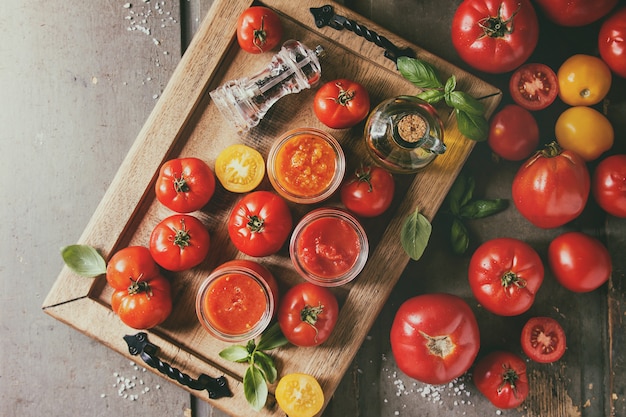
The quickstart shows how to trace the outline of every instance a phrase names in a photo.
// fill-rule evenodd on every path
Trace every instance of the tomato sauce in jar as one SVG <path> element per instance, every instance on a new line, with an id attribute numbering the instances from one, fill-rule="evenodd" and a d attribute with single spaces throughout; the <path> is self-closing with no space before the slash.
<path id="1" fill-rule="evenodd" d="M 297 271 L 308 280 L 316 284 L 324 286 L 335 286 L 343 284 L 353 279 L 362 270 L 368 255 L 368 244 L 365 232 L 356 219 L 342 210 L 330 208 L 325 208 L 312 211 L 304 217 L 294 231 L 290 247 L 290 253 Z"/>
<path id="2" fill-rule="evenodd" d="M 330 196 L 337 188 L 341 182 L 345 169 L 345 158 L 341 147 L 334 138 L 322 131 L 314 129 L 295 129 L 280 137 L 270 151 L 268 158 L 268 174 L 270 181 L 278 193 L 288 200 L 300 203 L 312 203 L 320 201 Z"/>
<path id="3" fill-rule="evenodd" d="M 232 341 L 239 341 L 248 340 L 257 336 L 266 328 L 274 314 L 277 297 L 277 285 L 272 275 L 264 267 L 252 261 L 244 260 L 229 261 L 214 270 L 201 286 L 196 301 L 196 307 L 199 320 L 210 333 L 221 340 Z"/>

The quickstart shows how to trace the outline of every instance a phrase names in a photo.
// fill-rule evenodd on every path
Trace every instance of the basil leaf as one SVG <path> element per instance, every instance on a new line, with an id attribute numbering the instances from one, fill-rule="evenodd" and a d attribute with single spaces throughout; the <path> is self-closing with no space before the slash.
<path id="1" fill-rule="evenodd" d="M 449 94 L 446 88 L 446 102 L 449 106 L 462 111 L 470 115 L 477 116 L 482 116 L 484 113 L 484 105 L 479 101 L 470 95 L 462 91 L 450 91 Z"/>
<path id="2" fill-rule="evenodd" d="M 465 188 L 464 193 L 461 198 L 460 201 L 460 206 L 462 207 L 464 206 L 472 199 L 475 188 L 475 180 L 473 176 L 468 176 L 465 180 Z"/>
<path id="3" fill-rule="evenodd" d="M 247 362 L 249 358 L 249 353 L 245 346 L 238 345 L 234 345 L 229 347 L 228 347 L 219 352 L 219 356 L 227 360 L 234 362 Z"/>
<path id="4" fill-rule="evenodd" d="M 417 94 L 417 97 L 431 104 L 435 104 L 441 101 L 445 96 L 445 92 L 439 89 L 429 89 L 421 92 L 422 93 Z"/>
<path id="5" fill-rule="evenodd" d="M 452 93 L 455 90 L 456 86 L 456 79 L 454 75 L 451 75 L 446 82 L 444 90 L 445 92 L 446 97 Z M 446 98 L 446 102 L 448 101 Z"/>
<path id="6" fill-rule="evenodd" d="M 419 260 L 427 246 L 432 230 L 432 226 L 426 217 L 421 214 L 417 208 L 412 215 L 408 216 L 403 225 L 401 231 L 401 244 L 406 253 L 414 260 Z"/>
<path id="7" fill-rule="evenodd" d="M 458 128 L 461 133 L 470 139 L 479 142 L 485 141 L 487 139 L 489 126 L 487 121 L 484 116 L 478 116 L 467 113 L 459 109 L 455 109 Z"/>
<path id="8" fill-rule="evenodd" d="M 467 250 L 469 246 L 469 234 L 464 224 L 457 218 L 453 218 L 451 230 L 451 241 L 452 251 L 456 254 L 460 255 L 464 254 Z"/>
<path id="9" fill-rule="evenodd" d="M 465 218 L 474 219 L 478 219 L 490 216 L 502 211 L 508 207 L 508 200 L 504 199 L 494 199 L 490 200 L 475 200 L 461 208 L 460 215 Z"/>
<path id="10" fill-rule="evenodd" d="M 463 174 L 459 174 L 456 179 L 449 191 L 447 197 L 449 204 L 450 210 L 454 216 L 459 215 L 461 206 L 461 201 L 465 192 L 466 182 L 466 178 Z"/>
<path id="11" fill-rule="evenodd" d="M 431 65 L 418 59 L 406 57 L 398 57 L 397 64 L 399 72 L 408 80 L 418 87 L 423 88 L 440 88 L 443 86 L 437 75 L 435 68 Z"/>
<path id="12" fill-rule="evenodd" d="M 267 382 L 274 383 L 278 377 L 278 373 L 276 367 L 272 358 L 268 355 L 261 351 L 257 351 L 254 353 L 253 358 L 254 363 L 262 372 Z"/>
<path id="13" fill-rule="evenodd" d="M 266 330 L 262 335 L 259 341 L 257 348 L 259 350 L 265 351 L 266 350 L 270 350 L 286 345 L 288 341 L 283 334 L 278 323 L 276 322 Z"/>
<path id="14" fill-rule="evenodd" d="M 61 255 L 66 265 L 73 271 L 79 275 L 86 277 L 95 277 L 106 273 L 106 263 L 104 259 L 95 248 L 87 245 L 80 245 L 76 244 L 67 246 L 61 249 Z"/>
<path id="15" fill-rule="evenodd" d="M 243 378 L 244 394 L 247 401 L 255 411 L 259 411 L 262 409 L 266 402 L 268 394 L 268 388 L 262 372 L 255 366 L 249 366 L 246 371 Z"/>

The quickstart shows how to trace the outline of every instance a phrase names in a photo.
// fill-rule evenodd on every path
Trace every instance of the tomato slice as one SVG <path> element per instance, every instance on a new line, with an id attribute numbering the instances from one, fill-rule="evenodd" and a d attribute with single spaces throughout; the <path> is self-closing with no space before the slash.
<path id="1" fill-rule="evenodd" d="M 311 375 L 300 373 L 290 373 L 281 378 L 277 385 L 275 393 L 276 399 L 280 408 L 290 417 L 312 417 L 320 411 L 324 402 L 324 393 L 318 381 Z"/>
<path id="2" fill-rule="evenodd" d="M 566 348 L 566 338 L 564 330 L 556 320 L 549 317 L 532 317 L 525 325 L 522 330 L 521 339 L 521 343 L 523 350 L 528 357 L 534 361 L 541 363 L 549 363 L 554 362 L 561 358 L 565 352 Z"/>
<path id="3" fill-rule="evenodd" d="M 256 150 L 246 145 L 240 144 L 233 144 L 222 150 L 216 159 L 215 166 L 215 172 L 218 179 L 225 189 L 232 192 L 242 193 L 251 191 L 259 185 L 265 174 L 265 163 L 261 154 Z"/>
<path id="4" fill-rule="evenodd" d="M 558 94 L 558 80 L 556 74 L 549 66 L 539 63 L 530 63 L 522 66 L 515 71 L 510 78 L 509 87 L 510 93 L 514 101 L 519 105 L 528 110 L 535 111 L 543 109 L 547 107 L 554 102 Z"/>

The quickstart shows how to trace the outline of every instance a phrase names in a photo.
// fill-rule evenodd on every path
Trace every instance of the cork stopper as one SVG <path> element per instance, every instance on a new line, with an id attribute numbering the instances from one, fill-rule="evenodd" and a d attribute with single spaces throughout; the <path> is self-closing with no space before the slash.
<path id="1" fill-rule="evenodd" d="M 397 131 L 401 138 L 403 140 L 409 143 L 415 143 L 421 140 L 427 132 L 428 125 L 421 115 L 417 114 L 409 114 L 402 117 L 397 124 Z"/>

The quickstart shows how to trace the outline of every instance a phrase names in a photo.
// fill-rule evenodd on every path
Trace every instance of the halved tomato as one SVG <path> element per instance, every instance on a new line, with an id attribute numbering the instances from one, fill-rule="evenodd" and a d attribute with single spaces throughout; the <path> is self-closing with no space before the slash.
<path id="1" fill-rule="evenodd" d="M 530 63 L 522 66 L 515 71 L 510 78 L 509 87 L 510 93 L 514 101 L 519 105 L 528 110 L 535 111 L 543 109 L 547 107 L 554 102 L 558 94 L 558 81 L 556 73 L 547 65 L 540 63 Z"/>
<path id="2" fill-rule="evenodd" d="M 244 144 L 233 144 L 222 150 L 216 159 L 215 166 L 215 174 L 222 185 L 226 190 L 239 193 L 248 192 L 257 187 L 263 179 L 265 172 L 265 163 L 261 154 L 256 150 Z"/>
<path id="3" fill-rule="evenodd" d="M 521 338 L 521 345 L 524 352 L 528 357 L 534 361 L 541 363 L 549 363 L 554 362 L 561 358 L 565 352 L 566 348 L 566 338 L 565 333 L 558 321 L 549 317 L 532 317 L 527 322 L 522 329 Z"/>
<path id="4" fill-rule="evenodd" d="M 276 399 L 281 410 L 291 417 L 312 417 L 320 411 L 324 402 L 324 393 L 317 379 L 311 375 L 302 373 L 292 373 L 284 376 L 278 382 L 275 393 Z"/>

